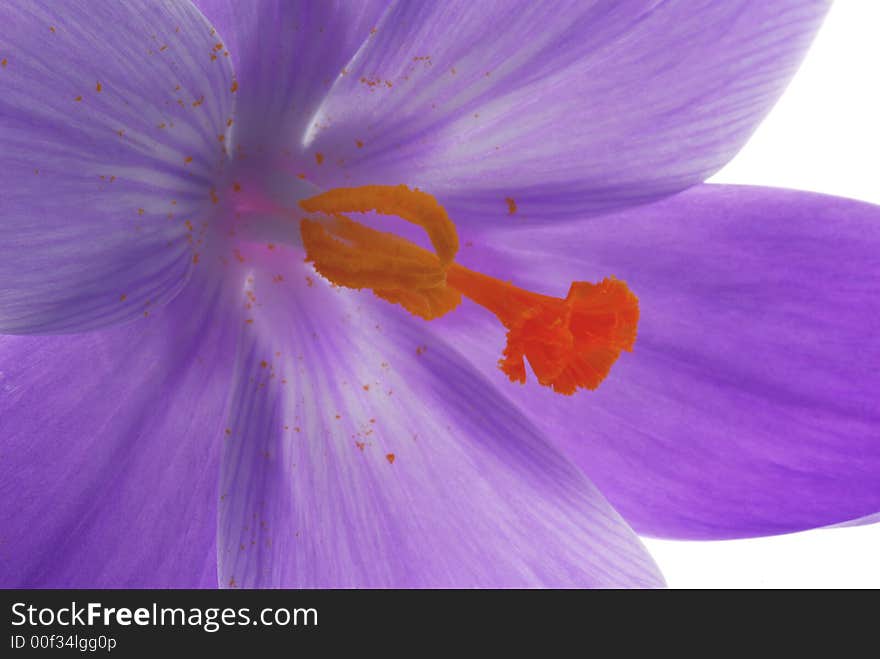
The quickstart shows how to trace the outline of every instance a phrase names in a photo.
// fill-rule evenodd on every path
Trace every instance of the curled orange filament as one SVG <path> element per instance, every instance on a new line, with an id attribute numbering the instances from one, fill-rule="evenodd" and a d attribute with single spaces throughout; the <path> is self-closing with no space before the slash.
<path id="1" fill-rule="evenodd" d="M 382 299 L 396 304 L 428 321 L 455 310 L 463 295 L 492 312 L 507 329 L 507 344 L 498 365 L 512 381 L 526 382 L 525 360 L 528 361 L 539 383 L 567 396 L 581 388 L 597 389 L 623 350 L 632 351 L 639 317 L 638 299 L 623 282 L 611 276 L 598 283 L 573 282 L 565 299 L 531 292 L 457 264 L 454 259 L 458 249 L 457 231 L 445 210 L 430 194 L 401 185 L 333 189 L 299 203 L 306 212 L 324 214 L 323 219 L 302 219 L 300 228 L 307 259 L 323 277 L 338 285 L 356 289 L 369 289 Z M 394 234 L 379 231 L 348 219 L 343 213 L 370 212 L 397 216 L 426 230 L 436 253 L 432 253 Z"/>

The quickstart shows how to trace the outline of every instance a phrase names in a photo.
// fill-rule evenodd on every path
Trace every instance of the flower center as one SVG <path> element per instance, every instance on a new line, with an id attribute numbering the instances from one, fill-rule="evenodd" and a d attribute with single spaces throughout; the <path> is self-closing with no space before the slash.
<path id="1" fill-rule="evenodd" d="M 456 309 L 463 295 L 493 313 L 507 329 L 507 344 L 498 365 L 512 381 L 526 382 L 525 363 L 527 359 L 539 383 L 567 396 L 580 388 L 597 389 L 623 350 L 632 351 L 639 315 L 638 300 L 625 283 L 610 276 L 599 283 L 573 282 L 565 299 L 531 292 L 462 266 L 454 261 L 459 245 L 455 225 L 437 200 L 427 193 L 400 185 L 333 189 L 299 202 L 304 211 L 323 214 L 325 219 L 302 219 L 300 230 L 307 261 L 312 262 L 317 272 L 334 284 L 354 289 L 369 289 L 386 301 L 398 304 L 411 313 L 429 321 Z M 382 232 L 351 220 L 343 214 L 371 212 L 395 216 L 424 228 L 436 253 L 430 252 L 394 234 Z"/>

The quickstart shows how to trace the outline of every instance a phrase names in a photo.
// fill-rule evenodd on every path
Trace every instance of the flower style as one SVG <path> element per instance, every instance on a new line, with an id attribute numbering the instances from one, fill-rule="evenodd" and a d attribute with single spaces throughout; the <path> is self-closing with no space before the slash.
<path id="1" fill-rule="evenodd" d="M 559 2 L 309 2 L 21 1 L 0 6 L 0 485 L 3 496 L 0 579 L 5 586 L 659 586 L 663 578 L 635 534 L 706 540 L 783 533 L 868 517 L 880 511 L 878 408 L 880 209 L 863 203 L 793 191 L 701 184 L 736 153 L 782 92 L 825 14 L 826 1 Z"/>

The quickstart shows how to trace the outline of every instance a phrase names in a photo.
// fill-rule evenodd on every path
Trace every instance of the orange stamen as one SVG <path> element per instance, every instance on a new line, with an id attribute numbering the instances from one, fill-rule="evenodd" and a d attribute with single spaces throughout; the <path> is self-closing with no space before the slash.
<path id="1" fill-rule="evenodd" d="M 573 282 L 565 299 L 536 294 L 455 264 L 447 271 L 447 284 L 493 313 L 508 330 L 506 347 L 499 365 L 512 381 L 526 382 L 524 358 L 528 360 L 539 382 L 559 393 L 571 395 L 579 388 L 595 390 L 604 379 L 623 350 L 631 351 L 635 341 L 639 315 L 638 300 L 624 282 L 612 277 L 604 279 L 599 283 Z"/>
<path id="2" fill-rule="evenodd" d="M 565 299 L 533 293 L 454 263 L 459 244 L 455 227 L 443 208 L 432 195 L 400 185 L 334 189 L 299 203 L 305 211 L 325 214 L 322 220 L 303 219 L 300 228 L 307 259 L 321 275 L 335 284 L 356 289 L 370 288 L 378 297 L 400 305 L 412 313 L 429 321 L 457 308 L 462 294 L 493 313 L 508 330 L 506 347 L 499 365 L 512 381 L 526 382 L 525 359 L 529 362 L 539 383 L 567 396 L 580 388 L 597 389 L 623 350 L 632 351 L 639 314 L 637 298 L 622 281 L 610 277 L 597 284 L 573 282 Z M 350 220 L 341 213 L 372 211 L 399 217 L 425 229 L 437 254 L 433 254 L 398 236 L 379 231 Z"/>
<path id="3" fill-rule="evenodd" d="M 425 229 L 441 261 L 445 264 L 451 263 L 459 247 L 456 229 L 445 210 L 434 197 L 419 190 L 410 190 L 406 185 L 390 186 L 381 186 L 372 185 L 356 188 L 337 188 L 300 202 L 300 206 L 306 211 L 327 213 L 337 215 L 342 213 L 375 211 L 380 214 L 397 216 Z"/>

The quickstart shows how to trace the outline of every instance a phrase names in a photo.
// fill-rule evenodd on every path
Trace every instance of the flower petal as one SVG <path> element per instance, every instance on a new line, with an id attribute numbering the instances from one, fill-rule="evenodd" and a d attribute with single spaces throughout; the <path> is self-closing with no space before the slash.
<path id="1" fill-rule="evenodd" d="M 211 28 L 189 3 L 117 2 L 106 0 L 72 0 L 68 2 L 4 2 L 0 8 L 0 117 L 0 333 L 66 333 L 105 326 L 141 316 L 146 306 L 164 303 L 181 289 L 194 260 L 186 239 L 186 221 L 197 225 L 211 209 L 211 183 L 225 159 L 218 137 L 225 133 L 232 106 L 230 63 L 210 61 Z"/>
<path id="2" fill-rule="evenodd" d="M 553 5 L 522 1 L 491 3 L 464 0 L 438 3 L 398 2 L 385 14 L 375 33 L 335 85 L 317 120 L 310 148 L 325 155 L 327 165 L 316 173 L 322 187 L 370 183 L 418 185 L 439 196 L 454 216 L 467 212 L 470 222 L 504 222 L 515 207 L 518 218 L 547 222 L 567 213 L 595 213 L 656 199 L 699 183 L 724 165 L 739 149 L 778 98 L 799 63 L 829 4 L 825 1 L 786 0 L 770 3 L 757 0 L 678 2 L 566 2 Z"/>
<path id="3" fill-rule="evenodd" d="M 232 324 L 221 322 L 218 294 L 195 278 L 173 302 L 139 322 L 86 334 L 54 337 L 0 337 L 0 583 L 6 587 L 216 587 L 216 527 L 218 458 L 235 341 Z"/>
<path id="4" fill-rule="evenodd" d="M 640 298 L 641 318 L 634 354 L 624 354 L 597 392 L 564 399 L 540 387 L 508 385 L 506 391 L 555 442 L 557 447 L 584 469 L 638 533 L 675 538 L 728 538 L 776 534 L 823 526 L 872 514 L 880 510 L 880 410 L 878 406 L 880 347 L 880 207 L 811 193 L 709 184 L 659 203 L 586 222 L 549 228 L 485 235 L 463 257 L 472 266 L 548 294 L 564 293 L 571 279 L 596 280 L 611 274 L 625 280 Z M 504 337 L 481 310 L 471 310 L 443 329 L 471 359 L 500 383 L 505 377 L 494 368 Z M 480 253 L 480 243 L 497 249 Z"/>
<path id="5" fill-rule="evenodd" d="M 657 586 L 663 581 L 638 540 L 583 475 L 546 444 L 532 425 L 473 371 L 463 358 L 438 340 L 424 346 L 425 323 L 364 293 L 331 288 L 289 253 L 278 250 L 267 262 L 276 272 L 255 273 L 247 296 L 253 319 L 238 352 L 238 374 L 222 467 L 219 542 L 220 583 L 231 586 L 360 587 L 471 586 Z"/>
<path id="6" fill-rule="evenodd" d="M 387 0 L 359 0 L 355 2 L 332 0 L 262 0 L 258 2 L 241 2 L 237 0 L 196 0 L 196 4 L 219 31 L 224 51 L 228 50 L 233 61 L 239 88 L 236 110 L 236 142 L 244 152 L 251 153 L 268 149 L 300 151 L 305 129 L 336 77 L 366 39 L 387 5 Z"/>

